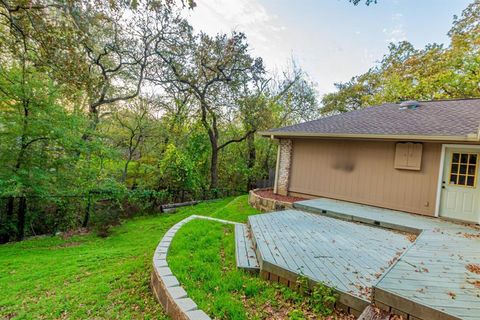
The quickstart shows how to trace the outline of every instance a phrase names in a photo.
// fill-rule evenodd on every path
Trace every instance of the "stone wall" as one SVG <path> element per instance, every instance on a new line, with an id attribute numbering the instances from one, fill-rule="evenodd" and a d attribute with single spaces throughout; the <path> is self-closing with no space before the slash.
<path id="1" fill-rule="evenodd" d="M 263 212 L 267 212 L 281 210 L 288 208 L 289 209 L 293 208 L 292 203 L 288 202 L 281 201 L 273 199 L 261 197 L 261 196 L 255 193 L 255 191 L 260 190 L 271 190 L 271 188 L 266 188 L 264 189 L 258 189 L 250 190 L 249 195 L 249 204 L 253 207 Z"/>
<path id="2" fill-rule="evenodd" d="M 290 173 L 292 153 L 292 139 L 279 139 L 279 148 L 277 160 L 277 170 L 274 191 L 276 193 L 284 196 L 288 195 L 288 190 L 290 179 Z"/>
<path id="3" fill-rule="evenodd" d="M 197 305 L 188 295 L 181 285 L 178 280 L 169 267 L 167 260 L 168 251 L 174 236 L 179 229 L 185 224 L 194 219 L 205 219 L 227 224 L 237 224 L 235 222 L 208 217 L 193 215 L 177 223 L 167 231 L 156 249 L 153 258 L 153 268 L 151 276 L 151 288 L 156 298 L 164 308 L 166 314 L 170 316 L 173 320 L 212 320 L 204 311 L 198 309 Z"/>

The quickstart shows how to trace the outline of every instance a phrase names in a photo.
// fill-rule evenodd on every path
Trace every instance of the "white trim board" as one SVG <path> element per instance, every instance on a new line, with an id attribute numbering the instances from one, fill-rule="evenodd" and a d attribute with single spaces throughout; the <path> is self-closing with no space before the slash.
<path id="1" fill-rule="evenodd" d="M 444 171 L 445 157 L 446 150 L 447 148 L 472 149 L 476 149 L 480 150 L 480 145 L 460 144 L 442 144 L 442 148 L 440 162 L 438 178 L 436 198 L 435 209 L 435 217 L 439 217 L 440 205 L 441 203 L 442 185 Z"/>

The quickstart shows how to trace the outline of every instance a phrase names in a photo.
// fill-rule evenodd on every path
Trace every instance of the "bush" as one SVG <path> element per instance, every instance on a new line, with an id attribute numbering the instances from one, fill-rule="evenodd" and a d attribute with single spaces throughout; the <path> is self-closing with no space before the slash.
<path id="1" fill-rule="evenodd" d="M 331 315 L 333 313 L 335 304 L 338 298 L 338 295 L 335 290 L 327 286 L 322 283 L 317 283 L 311 288 L 308 283 L 308 278 L 302 276 L 297 279 L 297 285 L 300 291 L 307 296 L 307 303 L 311 309 L 316 313 L 319 313 L 325 316 Z"/>
<path id="2" fill-rule="evenodd" d="M 110 227 L 116 225 L 120 224 L 120 218 L 122 210 L 119 200 L 103 199 L 96 202 L 93 207 L 93 213 L 91 219 L 91 224 L 97 235 L 101 237 L 107 237 L 109 234 Z"/>

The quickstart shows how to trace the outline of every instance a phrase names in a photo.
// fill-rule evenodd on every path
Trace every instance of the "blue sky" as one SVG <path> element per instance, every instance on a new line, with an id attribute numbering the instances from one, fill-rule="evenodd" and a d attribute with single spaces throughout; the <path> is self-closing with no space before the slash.
<path id="1" fill-rule="evenodd" d="M 188 17 L 196 29 L 212 34 L 234 30 L 242 31 L 247 34 L 253 55 L 262 56 L 269 70 L 279 70 L 284 66 L 292 55 L 316 82 L 320 95 L 332 91 L 334 82 L 346 81 L 352 76 L 365 72 L 386 53 L 388 42 L 406 40 L 411 42 L 417 47 L 422 47 L 429 43 L 448 43 L 447 33 L 451 26 L 455 14 L 460 15 L 462 10 L 469 4 L 470 0 L 378 0 L 378 4 L 353 6 L 345 0 L 197 0 L 197 7 Z"/>

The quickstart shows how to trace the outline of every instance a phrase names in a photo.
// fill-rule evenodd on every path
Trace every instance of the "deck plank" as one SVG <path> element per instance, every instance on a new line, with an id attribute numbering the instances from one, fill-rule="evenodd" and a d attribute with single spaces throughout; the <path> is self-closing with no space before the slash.
<path id="1" fill-rule="evenodd" d="M 471 254 L 472 250 L 480 247 L 480 238 L 468 239 L 454 232 L 441 232 L 437 230 L 424 230 L 415 244 L 395 265 L 376 286 L 385 292 L 384 299 L 390 299 L 394 300 L 398 297 L 403 297 L 415 302 L 460 318 L 471 319 L 480 319 L 480 288 L 474 285 L 474 281 L 480 281 L 480 275 L 468 271 L 465 266 L 470 263 L 480 265 L 480 255 Z M 423 267 L 427 271 L 422 271 Z"/>
<path id="2" fill-rule="evenodd" d="M 374 293 L 373 298 L 390 306 L 409 309 L 420 318 L 457 319 L 480 320 L 480 275 L 467 271 L 466 264 L 480 265 L 480 231 L 467 225 L 391 210 L 327 199 L 316 199 L 297 202 L 294 209 L 250 217 L 249 222 L 262 259 L 272 269 L 304 274 L 311 279 L 332 286 L 354 303 L 357 298 L 361 301 L 368 299 L 370 288 Z M 415 242 L 411 243 L 405 234 L 383 228 L 419 234 Z"/>
<path id="3" fill-rule="evenodd" d="M 382 224 L 396 228 L 401 231 L 411 232 L 416 230 L 416 233 L 420 233 L 422 230 L 435 228 L 448 229 L 452 229 L 463 228 L 463 225 L 439 219 L 399 211 L 364 205 L 326 198 L 320 198 L 309 200 L 301 201 L 294 203 L 294 207 L 301 210 L 305 210 L 326 215 L 332 214 L 338 217 L 342 217 L 347 220 L 361 221 L 365 222 L 369 221 L 372 222 L 376 221 Z"/>
<path id="4" fill-rule="evenodd" d="M 263 255 L 264 260 L 281 268 L 304 275 L 315 281 L 324 283 L 335 288 L 340 291 L 366 301 L 369 297 L 369 290 L 378 280 L 378 275 L 388 269 L 390 260 L 394 258 L 398 252 L 408 247 L 410 243 L 404 235 L 396 232 L 322 216 L 296 210 L 288 210 L 279 212 L 249 217 L 249 223 L 260 251 L 268 251 Z"/>
<path id="5" fill-rule="evenodd" d="M 244 270 L 257 272 L 260 268 L 255 252 L 253 248 L 253 242 L 249 238 L 247 232 L 247 227 L 242 224 L 235 224 L 235 238 L 236 256 L 236 260 L 237 268 L 244 269 Z"/>

